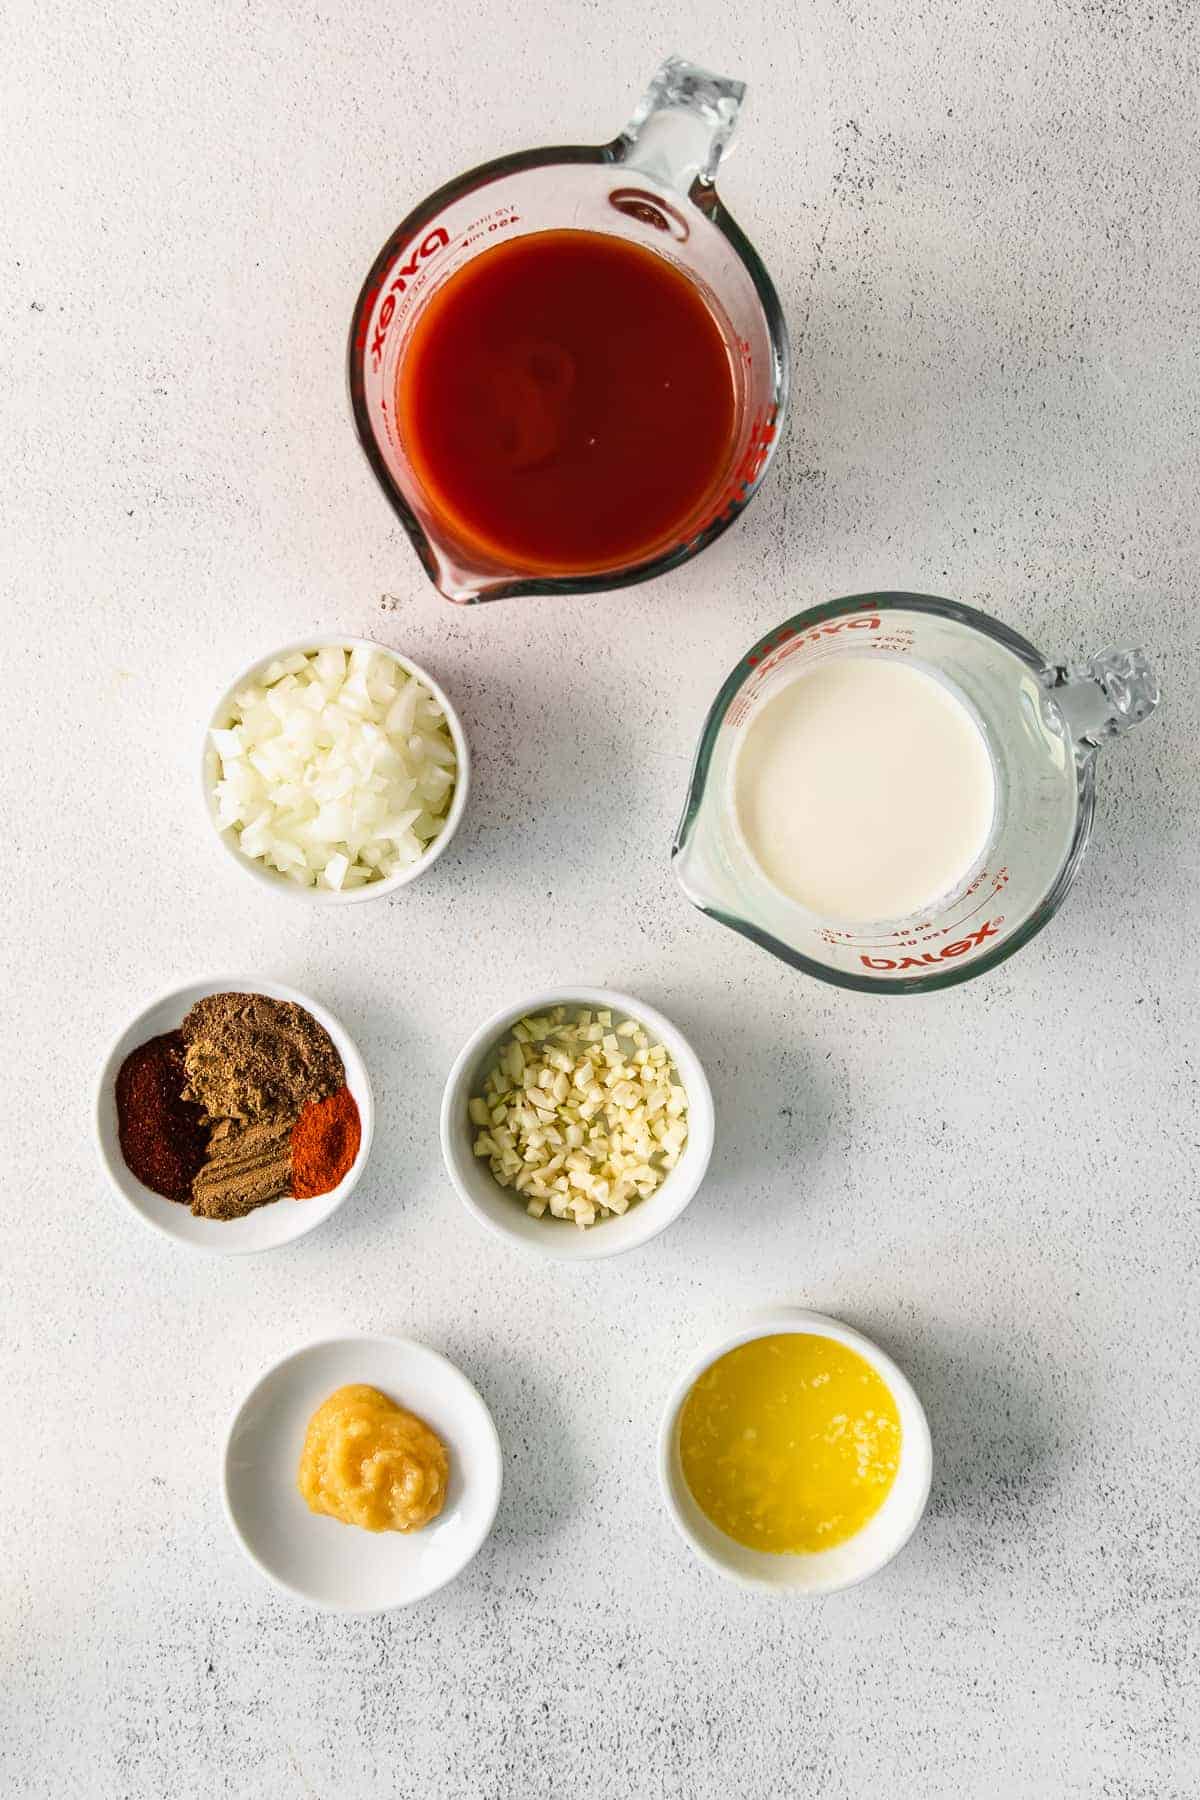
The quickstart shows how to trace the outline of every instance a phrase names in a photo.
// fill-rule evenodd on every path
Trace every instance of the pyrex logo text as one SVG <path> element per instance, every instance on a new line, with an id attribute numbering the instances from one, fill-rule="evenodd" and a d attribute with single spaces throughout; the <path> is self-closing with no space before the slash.
<path id="1" fill-rule="evenodd" d="M 942 961 L 960 957 L 979 947 L 986 939 L 996 936 L 1003 917 L 985 923 L 969 936 L 946 945 L 935 952 L 924 953 L 919 956 L 905 956 L 898 959 L 861 955 L 860 960 L 865 968 L 880 971 L 900 971 L 935 967 Z"/>
<path id="2" fill-rule="evenodd" d="M 438 227 L 429 232 L 412 251 L 408 261 L 399 266 L 388 289 L 376 322 L 376 334 L 371 345 L 371 352 L 376 370 L 378 370 L 388 329 L 394 315 L 398 296 L 402 296 L 409 280 L 417 273 L 418 264 L 449 243 L 448 233 L 444 228 Z"/>

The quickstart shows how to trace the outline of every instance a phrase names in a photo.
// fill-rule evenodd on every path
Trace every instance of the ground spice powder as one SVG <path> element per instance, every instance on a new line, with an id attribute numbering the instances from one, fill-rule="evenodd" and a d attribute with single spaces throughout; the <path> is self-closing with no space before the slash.
<path id="1" fill-rule="evenodd" d="M 187 1202 L 191 1197 L 192 1181 L 206 1160 L 208 1131 L 204 1108 L 183 1097 L 187 1078 L 184 1042 L 179 1030 L 157 1036 L 134 1049 L 122 1063 L 115 1084 L 119 1142 L 126 1165 L 137 1179 L 153 1191 L 173 1201 Z"/>
<path id="2" fill-rule="evenodd" d="M 296 1115 L 305 1102 L 329 1096 L 344 1084 L 345 1074 L 340 1056 L 327 1032 L 312 1015 L 298 1005 L 255 994 L 228 992 L 205 997 L 193 1006 L 182 1022 L 190 1097 L 202 1104 L 212 1119 L 251 1121 Z"/>
<path id="3" fill-rule="evenodd" d="M 226 1118 L 213 1127 L 208 1143 L 208 1160 L 193 1180 L 192 1211 L 198 1216 L 222 1220 L 239 1218 L 288 1191 L 291 1177 L 290 1140 L 294 1122 L 291 1116 L 281 1119 L 261 1120 L 242 1126 Z"/>
<path id="4" fill-rule="evenodd" d="M 307 1198 L 326 1193 L 339 1184 L 354 1163 L 361 1143 L 361 1120 L 353 1094 L 344 1086 L 327 1098 L 307 1104 L 300 1113 L 291 1135 L 292 1184 L 291 1191 L 295 1198 Z"/>

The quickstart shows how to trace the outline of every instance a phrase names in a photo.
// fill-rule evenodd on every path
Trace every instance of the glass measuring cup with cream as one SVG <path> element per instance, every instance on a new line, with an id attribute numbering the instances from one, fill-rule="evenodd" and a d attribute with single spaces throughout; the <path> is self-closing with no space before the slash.
<path id="1" fill-rule="evenodd" d="M 1111 649 L 1082 666 L 1047 659 L 1016 633 L 968 607 L 936 597 L 887 593 L 852 597 L 799 614 L 756 644 L 725 682 L 705 725 L 674 850 L 677 878 L 692 903 L 811 975 L 867 991 L 916 991 L 951 985 L 1003 960 L 1045 924 L 1064 899 L 1085 849 L 1094 811 L 1094 766 L 1101 745 L 1148 716 L 1158 702 L 1158 687 L 1140 651 Z"/>

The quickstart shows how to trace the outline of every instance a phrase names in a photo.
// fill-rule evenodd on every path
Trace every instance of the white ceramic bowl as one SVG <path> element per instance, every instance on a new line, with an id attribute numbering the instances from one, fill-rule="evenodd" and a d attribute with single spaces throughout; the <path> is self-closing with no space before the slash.
<path id="1" fill-rule="evenodd" d="M 389 647 L 366 639 L 327 634 L 310 637 L 285 645 L 247 667 L 223 693 L 206 724 L 201 755 L 201 787 L 205 814 L 216 837 L 235 864 L 269 890 L 318 904 L 349 904 L 391 894 L 427 871 L 448 846 L 460 823 L 468 798 L 471 756 L 459 716 L 443 689 L 422 667 Z M 424 684 L 443 707 L 457 757 L 456 784 L 443 828 L 420 859 L 386 878 L 343 891 L 301 886 L 256 859 L 245 856 L 235 841 L 233 829 L 219 830 L 213 793 L 218 776 L 219 760 L 209 737 L 210 730 L 227 728 L 232 722 L 234 697 L 273 662 L 298 652 L 307 653 L 329 646 L 340 646 L 348 650 L 363 647 L 382 653 Z"/>
<path id="2" fill-rule="evenodd" d="M 244 976 L 234 975 L 175 987 L 146 1006 L 117 1037 L 102 1067 L 95 1096 L 94 1121 L 99 1155 L 115 1193 L 144 1224 L 177 1242 L 200 1250 L 228 1254 L 246 1253 L 279 1247 L 313 1230 L 342 1205 L 358 1182 L 366 1163 L 373 1135 L 374 1109 L 369 1076 L 355 1044 L 339 1021 L 313 999 L 279 983 Z M 343 1060 L 347 1085 L 358 1106 L 361 1124 L 361 1141 L 357 1157 L 341 1183 L 326 1194 L 303 1200 L 282 1197 L 237 1220 L 221 1221 L 193 1216 L 188 1205 L 168 1200 L 145 1187 L 127 1167 L 119 1144 L 115 1095 L 116 1076 L 127 1054 L 153 1037 L 178 1028 L 192 1004 L 204 997 L 223 992 L 256 993 L 302 1006 L 325 1028 Z"/>
<path id="3" fill-rule="evenodd" d="M 441 1144 L 448 1176 L 467 1208 L 488 1230 L 527 1251 L 561 1261 L 595 1260 L 635 1248 L 655 1237 L 680 1215 L 703 1181 L 713 1148 L 714 1114 L 711 1092 L 701 1063 L 683 1035 L 660 1013 L 633 997 L 607 990 L 580 987 L 556 989 L 533 995 L 495 1014 L 476 1030 L 457 1057 L 446 1082 L 441 1109 Z M 622 1216 L 602 1219 L 586 1230 L 546 1214 L 540 1219 L 529 1216 L 519 1195 L 498 1186 L 484 1159 L 474 1156 L 473 1142 L 478 1130 L 469 1120 L 468 1102 L 480 1089 L 499 1045 L 509 1036 L 512 1026 L 528 1014 L 540 1014 L 556 1006 L 612 1009 L 615 1020 L 632 1017 L 668 1050 L 688 1098 L 688 1138 L 678 1164 L 649 1198 L 637 1202 Z"/>
<path id="4" fill-rule="evenodd" d="M 326 1610 L 360 1614 L 381 1612 L 420 1600 L 452 1580 L 472 1560 L 492 1529 L 501 1491 L 502 1461 L 499 1439 L 489 1411 L 471 1382 L 442 1355 L 414 1341 L 364 1334 L 314 1342 L 285 1356 L 262 1375 L 238 1408 L 230 1426 L 223 1459 L 222 1490 L 226 1516 L 240 1547 L 263 1574 L 295 1597 Z M 423 1419 L 446 1445 L 451 1465 L 446 1504 L 440 1516 L 420 1531 L 372 1533 L 311 1512 L 298 1490 L 296 1473 L 311 1413 L 337 1388 L 352 1383 L 369 1383 Z"/>
<path id="5" fill-rule="evenodd" d="M 877 1572 L 897 1554 L 917 1527 L 927 1504 L 932 1472 L 931 1440 L 924 1410 L 908 1379 L 888 1356 L 859 1332 L 829 1317 L 806 1310 L 784 1309 L 750 1323 L 709 1345 L 690 1365 L 673 1389 L 663 1417 L 659 1443 L 659 1482 L 669 1515 L 689 1548 L 714 1570 L 746 1586 L 806 1596 L 821 1596 L 855 1585 Z M 830 1550 L 804 1555 L 776 1555 L 745 1548 L 712 1524 L 693 1499 L 684 1477 L 679 1454 L 679 1425 L 682 1408 L 696 1380 L 720 1355 L 759 1337 L 792 1332 L 812 1333 L 829 1337 L 857 1352 L 879 1373 L 896 1400 L 901 1423 L 901 1452 L 897 1476 L 882 1507 L 855 1536 Z"/>

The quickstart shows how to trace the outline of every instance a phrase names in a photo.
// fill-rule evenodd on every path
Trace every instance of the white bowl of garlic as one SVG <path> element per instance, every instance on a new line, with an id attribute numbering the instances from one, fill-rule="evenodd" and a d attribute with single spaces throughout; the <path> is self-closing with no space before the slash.
<path id="1" fill-rule="evenodd" d="M 466 1207 L 486 1229 L 527 1251 L 558 1260 L 595 1260 L 641 1246 L 677 1219 L 703 1182 L 713 1147 L 714 1116 L 711 1092 L 701 1063 L 685 1037 L 659 1012 L 630 996 L 602 989 L 572 988 L 539 993 L 492 1016 L 471 1036 L 454 1063 L 444 1088 L 440 1138 L 448 1176 Z"/>
<path id="2" fill-rule="evenodd" d="M 355 902 L 391 893 L 427 870 L 451 841 L 466 806 L 470 756 L 461 723 L 447 696 L 429 674 L 398 652 L 367 640 L 331 635 L 300 640 L 256 661 L 225 691 L 210 717 L 201 760 L 205 811 L 222 845 L 241 869 L 276 891 L 323 903 Z"/>

